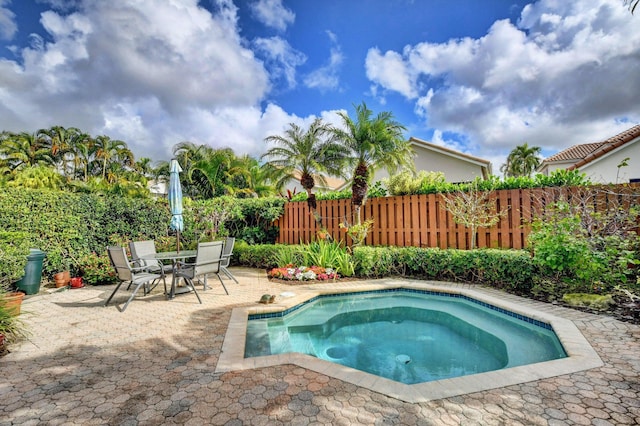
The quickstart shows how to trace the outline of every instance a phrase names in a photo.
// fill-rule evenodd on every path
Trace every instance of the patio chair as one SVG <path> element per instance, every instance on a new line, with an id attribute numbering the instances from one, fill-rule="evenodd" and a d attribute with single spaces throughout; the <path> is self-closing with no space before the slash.
<path id="1" fill-rule="evenodd" d="M 215 274 L 220 281 L 227 295 L 229 294 L 220 275 L 221 267 L 223 244 L 220 240 L 215 242 L 201 243 L 198 244 L 195 263 L 186 263 L 178 262 L 175 274 L 175 278 L 184 278 L 186 283 L 195 291 L 194 280 L 199 280 L 199 277 L 203 277 L 203 289 L 208 289 L 206 279 L 208 274 Z"/>
<path id="2" fill-rule="evenodd" d="M 231 257 L 233 250 L 235 238 L 231 237 L 227 237 L 224 242 L 222 257 L 220 268 L 223 273 L 237 283 L 238 283 L 237 279 L 232 275 L 228 269 L 227 269 L 230 263 Z"/>
<path id="3" fill-rule="evenodd" d="M 173 272 L 173 266 L 164 264 L 158 260 L 148 258 L 155 256 L 156 254 L 155 242 L 151 240 L 145 240 L 143 241 L 138 241 L 130 242 L 129 246 L 133 262 L 138 267 L 146 267 L 147 272 L 160 274 L 164 284 L 165 294 L 167 293 L 166 278 L 166 274 Z M 142 258 L 146 256 L 146 260 Z"/>
<path id="4" fill-rule="evenodd" d="M 121 312 L 125 310 L 141 286 L 145 286 L 145 295 L 151 290 L 147 286 L 162 277 L 161 275 L 147 272 L 144 267 L 133 267 L 127 258 L 124 247 L 114 246 L 109 246 L 107 249 L 110 260 L 116 271 L 117 277 L 120 281 L 105 303 L 106 307 L 122 284 L 128 282 L 135 286 L 131 295 L 127 301 L 123 306 Z"/>

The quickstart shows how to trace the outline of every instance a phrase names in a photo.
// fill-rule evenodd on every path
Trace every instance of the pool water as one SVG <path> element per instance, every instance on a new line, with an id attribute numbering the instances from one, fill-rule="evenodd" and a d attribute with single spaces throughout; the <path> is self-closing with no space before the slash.
<path id="1" fill-rule="evenodd" d="M 567 356 L 560 342 L 550 326 L 458 295 L 399 289 L 392 291 L 323 296 L 283 313 L 277 313 L 268 318 L 249 318 L 245 346 L 245 357 L 251 357 L 294 352 L 299 352 L 407 384 L 412 384 L 461 376 L 563 358 Z"/>

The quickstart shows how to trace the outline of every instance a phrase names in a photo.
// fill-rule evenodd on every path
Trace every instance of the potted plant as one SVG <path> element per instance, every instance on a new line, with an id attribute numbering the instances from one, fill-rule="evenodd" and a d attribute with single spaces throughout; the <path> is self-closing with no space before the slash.
<path id="1" fill-rule="evenodd" d="M 25 293 L 15 291 L 15 283 L 24 276 L 27 257 L 33 242 L 31 234 L 23 232 L 0 231 L 0 332 L 2 343 L 0 350 L 0 354 L 5 354 L 8 345 L 26 336 L 26 329 L 19 317 L 21 305 Z"/>
<path id="2" fill-rule="evenodd" d="M 12 292 L 0 291 L 0 356 L 5 355 L 8 351 L 7 346 L 18 341 L 26 336 L 26 329 L 19 316 L 20 310 L 20 304 L 25 293 L 17 292 L 20 296 Z"/>

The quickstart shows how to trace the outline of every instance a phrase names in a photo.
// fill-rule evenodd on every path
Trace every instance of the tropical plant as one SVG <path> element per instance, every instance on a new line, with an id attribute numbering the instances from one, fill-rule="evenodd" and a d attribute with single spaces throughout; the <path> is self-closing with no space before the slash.
<path id="1" fill-rule="evenodd" d="M 373 219 L 369 219 L 365 221 L 357 224 L 351 225 L 343 222 L 339 223 L 339 227 L 345 229 L 348 236 L 352 239 L 353 243 L 353 247 L 358 247 L 363 243 L 367 236 L 370 230 L 373 225 L 374 221 Z"/>
<path id="2" fill-rule="evenodd" d="M 93 142 L 93 147 L 96 160 L 101 161 L 102 178 L 106 179 L 107 168 L 108 164 L 115 162 L 119 162 L 124 165 L 133 165 L 135 161 L 133 154 L 128 148 L 126 143 L 120 140 L 113 140 L 107 136 L 103 135 L 95 138 Z"/>
<path id="3" fill-rule="evenodd" d="M 45 139 L 38 133 L 21 132 L 17 134 L 11 133 L 5 136 L 2 145 L 2 149 L 0 157 L 3 165 L 12 171 L 27 167 L 32 167 L 38 164 L 53 165 L 55 162 L 50 149 Z"/>
<path id="4" fill-rule="evenodd" d="M 292 122 L 284 135 L 275 135 L 265 138 L 265 142 L 275 144 L 262 157 L 268 160 L 267 165 L 273 172 L 278 174 L 276 181 L 276 188 L 282 188 L 290 180 L 298 180 L 307 193 L 307 204 L 317 223 L 321 226 L 321 218 L 317 213 L 316 197 L 313 191 L 317 181 L 326 185 L 325 173 L 332 176 L 343 176 L 343 165 L 348 151 L 344 146 L 336 142 L 332 137 L 331 127 L 318 118 L 305 130 Z"/>
<path id="5" fill-rule="evenodd" d="M 0 335 L 4 337 L 6 344 L 14 343 L 24 338 L 28 337 L 28 332 L 26 326 L 20 318 L 13 310 L 13 307 L 8 306 L 8 301 L 6 300 L 7 294 L 0 290 Z"/>
<path id="6" fill-rule="evenodd" d="M 227 187 L 228 192 L 239 197 L 268 197 L 276 194 L 275 187 L 271 181 L 271 168 L 260 164 L 258 160 L 248 155 L 244 155 L 233 159 L 228 172 L 228 178 L 230 183 Z"/>
<path id="7" fill-rule="evenodd" d="M 63 177 L 51 166 L 47 166 L 40 164 L 27 168 L 23 168 L 14 173 L 11 180 L 6 183 L 7 187 L 15 187 L 35 189 L 61 189 L 64 185 Z"/>
<path id="8" fill-rule="evenodd" d="M 304 264 L 334 269 L 345 276 L 352 276 L 355 267 L 350 255 L 347 251 L 346 247 L 340 242 L 323 240 L 319 240 L 309 244 L 304 252 Z"/>
<path id="9" fill-rule="evenodd" d="M 506 163 L 502 165 L 500 169 L 506 177 L 515 177 L 524 176 L 529 177 L 533 172 L 539 166 L 541 161 L 540 157 L 541 147 L 529 147 L 527 143 L 523 143 L 525 144 L 517 146 L 508 155 Z"/>
<path id="10" fill-rule="evenodd" d="M 629 9 L 633 15 L 633 12 L 634 14 L 636 8 L 640 2 L 640 0 L 625 0 L 624 2 L 625 6 L 628 5 Z"/>
<path id="11" fill-rule="evenodd" d="M 173 151 L 174 157 L 179 163 L 184 171 L 180 176 L 183 193 L 195 199 L 208 199 L 218 196 L 231 194 L 235 192 L 230 183 L 230 170 L 236 158 L 234 152 L 229 148 L 215 149 L 207 145 L 197 145 L 191 142 L 185 141 L 174 146 Z M 158 168 L 159 174 L 167 179 L 169 175 L 169 162 L 161 162 Z"/>
<path id="12" fill-rule="evenodd" d="M 354 223 L 360 224 L 360 210 L 366 201 L 367 191 L 376 169 L 384 167 L 391 173 L 402 167 L 413 168 L 413 151 L 409 142 L 402 138 L 402 132 L 407 129 L 395 120 L 391 112 L 382 112 L 373 118 L 373 113 L 364 103 L 355 106 L 356 116 L 355 121 L 347 113 L 339 112 L 344 128 L 334 128 L 333 133 L 336 140 L 342 142 L 349 150 L 349 164 L 355 167 L 352 176 L 352 206 L 354 210 Z"/>

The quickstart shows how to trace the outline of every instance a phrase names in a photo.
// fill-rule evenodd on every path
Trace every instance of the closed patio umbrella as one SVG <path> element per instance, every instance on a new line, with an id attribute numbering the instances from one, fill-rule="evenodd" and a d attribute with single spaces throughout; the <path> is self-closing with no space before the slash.
<path id="1" fill-rule="evenodd" d="M 182 170 L 177 160 L 172 158 L 170 165 L 170 175 L 168 195 L 168 199 L 171 212 L 172 215 L 170 225 L 171 229 L 175 230 L 177 234 L 177 251 L 180 252 L 180 233 L 184 228 L 183 218 L 182 193 L 179 175 Z"/>

